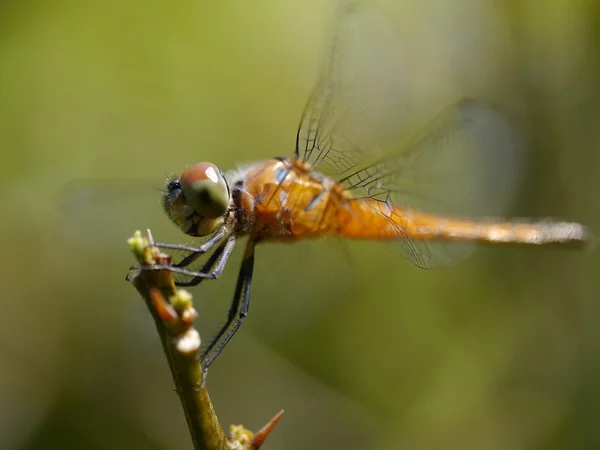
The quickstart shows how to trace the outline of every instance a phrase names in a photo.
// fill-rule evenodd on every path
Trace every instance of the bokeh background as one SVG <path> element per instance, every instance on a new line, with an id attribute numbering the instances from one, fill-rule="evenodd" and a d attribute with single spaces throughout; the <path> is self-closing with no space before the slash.
<path id="1" fill-rule="evenodd" d="M 30 0 L 0 2 L 0 191 L 1 213 L 0 440 L 1 449 L 191 449 L 183 416 L 151 320 L 132 287 L 123 280 L 133 260 L 124 241 L 137 229 L 150 228 L 160 241 L 187 241 L 163 214 L 157 199 L 165 176 L 203 159 L 223 167 L 293 152 L 297 123 L 324 56 L 334 7 L 327 1 L 116 1 Z M 258 248 L 252 307 L 244 327 L 210 370 L 209 388 L 222 424 L 241 423 L 256 430 L 282 407 L 287 412 L 265 448 L 274 449 L 582 449 L 600 448 L 600 280 L 600 252 L 484 248 L 463 264 L 449 270 L 422 271 L 381 245 L 332 241 Z M 569 218 L 600 230 L 600 4 L 594 0 L 402 0 L 394 10 L 415 60 L 406 69 L 427 76 L 436 86 L 459 85 L 465 95 L 491 98 L 507 109 L 528 140 L 522 187 L 509 213 L 514 216 Z M 208 340 L 224 318 L 235 282 L 238 250 L 221 279 L 194 290 L 202 337 Z"/>

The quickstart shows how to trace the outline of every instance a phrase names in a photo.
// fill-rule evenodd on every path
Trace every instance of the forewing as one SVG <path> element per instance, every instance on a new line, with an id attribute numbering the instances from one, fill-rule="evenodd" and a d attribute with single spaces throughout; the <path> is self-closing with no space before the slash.
<path id="1" fill-rule="evenodd" d="M 349 170 L 368 155 L 377 156 L 389 141 L 397 136 L 408 121 L 406 115 L 409 105 L 409 92 L 411 81 L 408 76 L 406 55 L 398 33 L 398 28 L 376 4 L 363 2 L 346 2 L 336 14 L 337 19 L 331 46 L 326 58 L 320 78 L 306 107 L 298 130 L 296 155 L 326 173 L 338 174 Z"/>

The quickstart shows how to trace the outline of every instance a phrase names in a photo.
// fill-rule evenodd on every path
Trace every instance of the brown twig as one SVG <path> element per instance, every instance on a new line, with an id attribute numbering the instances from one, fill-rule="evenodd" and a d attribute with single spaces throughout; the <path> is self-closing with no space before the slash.
<path id="1" fill-rule="evenodd" d="M 146 270 L 153 265 L 170 265 L 171 257 L 163 253 L 154 245 L 150 230 L 144 238 L 138 230 L 128 242 L 140 267 L 129 278 L 144 300 L 154 320 L 184 412 L 195 450 L 209 450 L 234 449 L 255 450 L 259 449 L 283 413 L 279 413 L 255 435 L 241 426 L 231 426 L 231 437 L 227 438 L 218 420 L 207 390 L 203 383 L 203 374 L 198 358 L 201 342 L 199 332 L 192 326 L 197 314 L 192 303 L 192 296 L 186 291 L 177 289 L 171 272 L 167 270 Z"/>

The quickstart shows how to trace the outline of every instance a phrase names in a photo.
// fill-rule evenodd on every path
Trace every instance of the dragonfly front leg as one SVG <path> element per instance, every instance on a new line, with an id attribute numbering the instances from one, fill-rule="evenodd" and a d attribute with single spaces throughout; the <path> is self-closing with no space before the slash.
<path id="1" fill-rule="evenodd" d="M 184 282 L 176 282 L 176 286 L 194 286 L 200 283 L 204 279 L 216 279 L 222 272 L 228 259 L 231 254 L 237 239 L 235 235 L 230 235 L 225 243 L 221 244 L 205 264 L 199 271 L 190 270 L 183 267 L 171 265 L 154 265 L 143 268 L 143 270 L 167 270 L 171 272 L 193 277 L 190 281 Z"/>
<path id="2" fill-rule="evenodd" d="M 189 265 L 202 255 L 211 250 L 216 245 L 220 243 L 229 232 L 229 226 L 224 226 L 205 242 L 198 247 L 194 247 L 183 244 L 157 243 L 154 245 L 159 248 L 177 250 L 190 252 L 190 254 L 177 263 L 173 264 L 173 267 L 184 267 Z"/>
<path id="3" fill-rule="evenodd" d="M 236 242 L 236 236 L 233 235 L 228 238 L 227 242 L 218 247 L 205 264 L 200 270 L 198 275 L 188 281 L 176 281 L 175 284 L 180 287 L 187 287 L 196 286 L 206 279 L 215 279 L 219 277 L 223 270 L 229 257 L 231 254 Z"/>
<path id="4" fill-rule="evenodd" d="M 227 320 L 200 357 L 200 361 L 204 363 L 203 374 L 204 372 L 203 383 L 206 383 L 207 370 L 240 327 L 248 312 L 250 300 L 251 286 L 254 262 L 254 253 L 255 241 L 249 240 L 246 247 L 238 278 L 234 295 L 228 314 Z M 238 319 L 234 322 L 237 311 Z"/>

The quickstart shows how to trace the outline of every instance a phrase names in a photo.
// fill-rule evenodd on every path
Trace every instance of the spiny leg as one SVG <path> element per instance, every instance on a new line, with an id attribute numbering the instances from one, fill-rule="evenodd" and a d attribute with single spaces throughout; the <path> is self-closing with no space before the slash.
<path id="1" fill-rule="evenodd" d="M 202 271 L 197 271 L 171 265 L 155 265 L 142 267 L 141 270 L 167 270 L 174 273 L 188 276 L 194 278 L 215 279 L 221 272 L 227 259 L 227 258 L 218 261 L 219 266 L 212 272 L 207 273 Z M 236 240 L 235 235 L 230 235 L 224 246 L 224 252 L 221 256 L 225 255 L 228 257 L 230 255 Z M 212 260 L 212 256 L 206 264 Z"/>
<path id="2" fill-rule="evenodd" d="M 204 363 L 204 381 L 205 383 L 208 368 L 224 348 L 239 328 L 247 314 L 249 306 L 254 260 L 254 253 L 255 241 L 249 240 L 246 247 L 238 278 L 234 295 L 228 314 L 227 320 L 201 356 L 200 361 Z M 238 318 L 227 334 L 225 334 L 230 327 L 234 320 L 236 312 L 238 312 Z M 216 347 L 213 353 L 212 350 Z"/>
<path id="3" fill-rule="evenodd" d="M 177 250 L 190 252 L 192 253 L 179 262 L 172 265 L 175 267 L 185 267 L 210 250 L 216 245 L 220 243 L 229 232 L 229 226 L 222 226 L 220 230 L 218 231 L 205 242 L 198 247 L 193 247 L 182 244 L 156 243 L 155 246 L 159 248 Z"/>
<path id="4" fill-rule="evenodd" d="M 223 270 L 229 257 L 231 254 L 236 242 L 236 235 L 231 235 L 226 242 L 220 245 L 213 253 L 200 270 L 198 275 L 194 276 L 190 281 L 176 281 L 175 284 L 180 287 L 185 287 L 196 286 L 206 279 L 214 279 L 219 277 Z"/>

